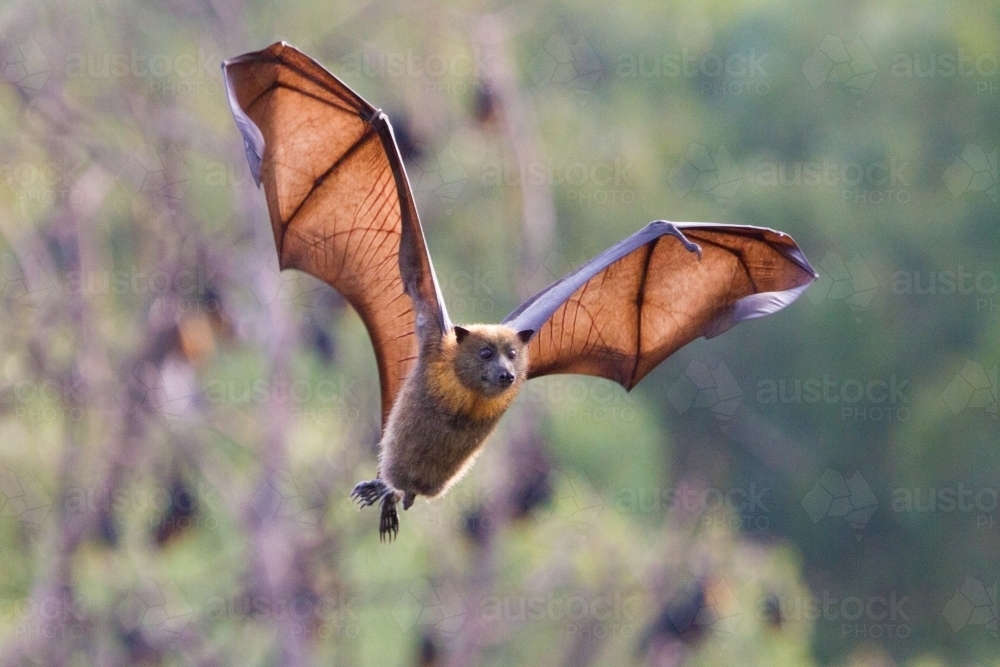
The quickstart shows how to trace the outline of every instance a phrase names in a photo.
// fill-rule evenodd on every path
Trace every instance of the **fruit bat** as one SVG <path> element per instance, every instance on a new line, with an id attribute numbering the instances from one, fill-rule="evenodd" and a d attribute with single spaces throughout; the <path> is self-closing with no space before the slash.
<path id="1" fill-rule="evenodd" d="M 397 501 L 407 510 L 417 496 L 438 497 L 466 470 L 525 380 L 555 373 L 578 373 L 611 379 L 629 390 L 666 357 L 696 337 L 718 335 L 738 322 L 776 312 L 796 299 L 817 276 L 790 236 L 765 228 L 705 223 L 652 222 L 529 298 L 497 325 L 454 326 L 449 318 L 426 245 L 409 183 L 388 118 L 315 61 L 288 44 L 278 43 L 223 63 L 226 92 L 256 184 L 263 185 L 281 269 L 296 268 L 325 281 L 342 294 L 362 318 L 374 346 L 381 389 L 382 430 L 376 479 L 358 484 L 350 494 L 364 506 L 381 502 L 380 537 L 391 540 L 398 531 Z"/>

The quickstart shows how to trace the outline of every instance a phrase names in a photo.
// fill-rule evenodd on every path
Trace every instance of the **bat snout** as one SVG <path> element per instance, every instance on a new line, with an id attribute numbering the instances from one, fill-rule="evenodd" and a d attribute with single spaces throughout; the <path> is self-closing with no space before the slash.
<path id="1" fill-rule="evenodd" d="M 486 395 L 496 395 L 504 392 L 514 385 L 516 378 L 514 370 L 500 363 L 491 365 L 481 374 L 482 390 Z"/>

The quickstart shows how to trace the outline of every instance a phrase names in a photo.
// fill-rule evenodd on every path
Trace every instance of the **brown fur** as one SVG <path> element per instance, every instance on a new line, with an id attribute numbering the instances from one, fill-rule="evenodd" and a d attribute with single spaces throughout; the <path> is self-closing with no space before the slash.
<path id="1" fill-rule="evenodd" d="M 415 366 L 402 387 L 388 419 L 380 446 L 379 476 L 394 489 L 409 496 L 422 495 L 433 497 L 440 495 L 466 471 L 503 414 L 512 402 L 527 374 L 527 347 L 513 330 L 501 325 L 473 325 L 466 327 L 468 334 L 460 344 L 453 329 L 436 344 L 425 345 Z M 498 370 L 509 369 L 514 378 L 511 386 L 504 387 L 485 378 Z M 493 359 L 483 360 L 479 355 L 484 346 L 494 351 Z M 516 357 L 511 361 L 504 355 L 513 348 Z"/>

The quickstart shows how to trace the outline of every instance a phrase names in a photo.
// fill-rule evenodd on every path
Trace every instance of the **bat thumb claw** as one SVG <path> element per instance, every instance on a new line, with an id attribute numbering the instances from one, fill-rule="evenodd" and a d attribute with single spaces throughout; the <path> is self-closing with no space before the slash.
<path id="1" fill-rule="evenodd" d="M 664 220 L 651 222 L 649 226 L 658 225 L 665 225 L 665 227 L 660 227 L 664 232 L 677 238 L 682 244 L 686 250 L 697 254 L 699 261 L 702 259 L 702 249 L 698 244 L 689 240 L 675 224 Z"/>

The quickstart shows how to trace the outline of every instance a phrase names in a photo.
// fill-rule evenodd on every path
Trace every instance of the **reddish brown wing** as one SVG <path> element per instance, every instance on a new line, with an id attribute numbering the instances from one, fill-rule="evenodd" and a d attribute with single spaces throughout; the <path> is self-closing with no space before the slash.
<path id="1" fill-rule="evenodd" d="M 380 375 L 383 425 L 402 382 L 416 359 L 418 343 L 415 327 L 419 324 L 421 338 L 451 328 L 437 285 L 408 183 L 388 119 L 312 59 L 290 46 L 279 42 L 262 51 L 246 54 L 223 63 L 227 92 L 236 123 L 242 133 L 253 176 L 264 187 L 281 268 L 296 268 L 322 279 L 342 293 L 361 315 L 374 345 Z"/>
<path id="2" fill-rule="evenodd" d="M 717 335 L 738 322 L 774 313 L 793 301 L 817 276 L 790 236 L 765 228 L 655 221 L 530 298 L 503 321 L 516 330 L 535 330 L 529 345 L 529 378 L 558 373 L 577 373 L 609 378 L 630 389 L 673 352 L 697 337 Z"/>

